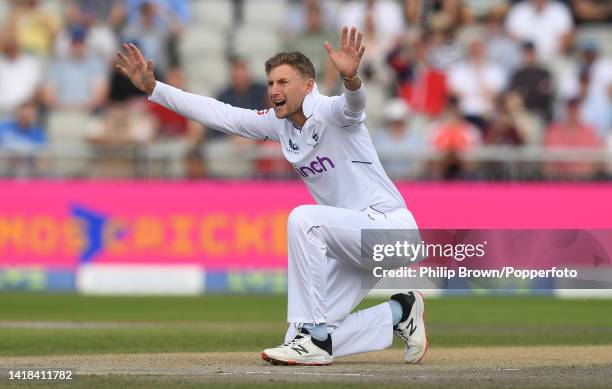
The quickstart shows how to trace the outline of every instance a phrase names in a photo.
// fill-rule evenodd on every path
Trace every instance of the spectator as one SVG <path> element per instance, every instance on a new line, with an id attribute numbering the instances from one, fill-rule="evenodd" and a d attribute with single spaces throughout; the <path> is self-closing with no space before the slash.
<path id="1" fill-rule="evenodd" d="M 596 43 L 592 41 L 587 41 L 582 44 L 582 51 L 581 60 L 577 69 L 564 80 L 565 95 L 571 97 L 577 96 L 582 100 L 581 113 L 583 119 L 596 127 L 600 136 L 604 138 L 612 128 L 612 61 L 608 58 L 602 58 L 599 53 L 599 49 Z"/>
<path id="2" fill-rule="evenodd" d="M 45 57 L 51 52 L 56 37 L 62 25 L 62 21 L 59 16 L 43 8 L 38 0 L 13 0 L 11 3 L 11 8 L 9 12 L 7 24 L 10 32 L 16 34 L 20 47 L 26 51 L 41 56 Z"/>
<path id="3" fill-rule="evenodd" d="M 16 35 L 6 32 L 0 36 L 0 87 L 2 91 L 0 94 L 0 119 L 5 116 L 13 112 L 20 106 L 36 97 L 42 76 L 42 70 L 38 59 L 32 55 L 23 53 L 19 46 Z"/>
<path id="4" fill-rule="evenodd" d="M 206 178 L 207 174 L 207 169 L 201 148 L 194 147 L 187 153 L 185 157 L 184 164 L 185 177 L 189 180 L 197 180 Z"/>
<path id="5" fill-rule="evenodd" d="M 457 28 L 461 20 L 462 6 L 460 0 L 404 0 L 404 9 L 407 22 L 417 25 L 429 25 L 436 19 L 441 21 L 451 29 Z"/>
<path id="6" fill-rule="evenodd" d="M 52 61 L 49 67 L 48 76 L 44 90 L 44 100 L 47 106 L 53 109 L 68 109 L 92 112 L 103 107 L 106 101 L 108 90 L 107 72 L 103 62 L 96 56 L 87 51 L 85 44 L 86 31 L 81 29 L 73 30 L 69 55 Z"/>
<path id="7" fill-rule="evenodd" d="M 46 135 L 44 130 L 39 121 L 37 106 L 32 102 L 26 102 L 17 109 L 13 118 L 0 122 L 0 151 L 4 152 L 7 163 L 7 171 L 1 173 L 13 176 L 32 176 L 37 174 L 41 167 L 41 162 L 37 156 L 37 152 L 46 145 Z"/>
<path id="8" fill-rule="evenodd" d="M 354 26 L 361 31 L 365 31 L 366 16 L 370 11 L 372 14 L 372 20 L 376 34 L 380 42 L 386 42 L 393 39 L 402 34 L 405 28 L 405 22 L 403 18 L 401 6 L 395 0 L 350 0 L 345 2 L 339 12 L 338 27 L 347 26 Z"/>
<path id="9" fill-rule="evenodd" d="M 523 43 L 523 65 L 512 75 L 510 83 L 509 89 L 518 92 L 522 98 L 527 109 L 539 115 L 546 120 L 550 120 L 552 116 L 553 86 L 553 81 L 550 72 L 545 68 L 539 65 L 538 62 L 534 44 L 530 42 Z"/>
<path id="10" fill-rule="evenodd" d="M 331 65 L 325 50 L 322 50 L 322 42 L 328 41 L 332 41 L 337 37 L 327 29 L 323 23 L 322 5 L 317 1 L 308 1 L 304 6 L 304 13 L 301 17 L 306 19 L 304 31 L 289 38 L 285 43 L 285 51 L 300 51 L 310 58 L 315 70 L 317 76 L 317 80 L 325 90 L 333 90 L 338 82 L 337 73 Z"/>
<path id="11" fill-rule="evenodd" d="M 96 146 L 95 151 L 102 154 L 120 146 L 130 146 L 146 144 L 152 140 L 154 136 L 154 119 L 150 114 L 148 107 L 148 101 L 144 99 L 135 99 L 128 102 L 120 104 L 111 104 L 104 112 L 101 122 L 86 134 L 87 140 Z"/>
<path id="12" fill-rule="evenodd" d="M 477 128 L 469 122 L 462 118 L 458 100 L 454 97 L 450 97 L 445 114 L 439 122 L 433 124 L 429 131 L 429 143 L 433 149 L 442 155 L 442 159 L 435 162 L 432 169 L 434 178 L 453 179 L 464 178 L 475 168 L 461 159 L 461 153 L 471 150 L 481 144 L 481 135 Z"/>
<path id="13" fill-rule="evenodd" d="M 500 20 L 504 17 L 509 7 L 509 1 L 505 0 L 463 0 L 462 17 L 464 24 L 472 24 L 484 20 L 489 20 L 493 18 Z"/>
<path id="14" fill-rule="evenodd" d="M 286 22 L 283 26 L 283 30 L 292 38 L 305 33 L 309 30 L 308 23 L 308 18 L 303 18 L 313 9 L 318 9 L 321 19 L 321 29 L 327 31 L 335 31 L 336 27 L 338 10 L 335 4 L 329 1 L 317 0 L 289 0 L 289 4 L 285 21 Z"/>
<path id="15" fill-rule="evenodd" d="M 494 104 L 498 95 L 504 88 L 506 81 L 506 75 L 501 67 L 487 62 L 485 56 L 483 42 L 475 38 L 469 45 L 469 51 L 467 61 L 458 64 L 452 67 L 449 72 L 449 84 L 451 92 L 459 98 L 460 109 L 465 118 L 484 131 L 490 118 L 494 111 Z"/>
<path id="16" fill-rule="evenodd" d="M 430 59 L 432 66 L 443 71 L 447 72 L 451 67 L 456 65 L 463 60 L 463 53 L 455 38 L 455 29 L 447 22 L 442 19 L 437 19 L 431 22 Z"/>
<path id="17" fill-rule="evenodd" d="M 364 41 L 367 48 L 361 63 L 360 68 L 361 73 L 365 80 L 371 83 L 376 83 L 383 86 L 387 86 L 389 80 L 385 61 L 385 56 L 389 51 L 394 40 L 388 40 L 384 41 L 379 38 L 378 33 L 375 27 L 374 20 L 375 15 L 372 8 L 368 8 L 365 17 L 365 22 Z"/>
<path id="18" fill-rule="evenodd" d="M 113 0 L 109 2 L 101 2 L 98 0 L 82 0 L 78 1 L 72 0 L 66 5 L 67 21 L 66 27 L 59 34 L 56 41 L 56 54 L 60 56 L 66 56 L 70 50 L 71 38 L 72 32 L 76 30 L 83 29 L 87 31 L 85 42 L 88 51 L 100 56 L 104 61 L 109 63 L 114 60 L 114 56 L 117 49 L 118 39 L 112 27 L 111 22 L 113 10 L 118 8 L 120 4 L 117 0 Z"/>
<path id="19" fill-rule="evenodd" d="M 480 32 L 486 37 L 485 43 L 487 60 L 504 68 L 505 72 L 509 74 L 515 71 L 521 65 L 521 47 L 516 41 L 509 36 L 503 27 L 503 20 L 494 14 L 487 17 L 484 26 L 484 31 Z"/>
<path id="20" fill-rule="evenodd" d="M 515 92 L 510 92 L 501 97 L 499 114 L 498 112 L 493 123 L 485 134 L 484 143 L 489 145 L 504 146 L 517 146 L 529 143 L 537 144 L 540 140 L 541 136 L 538 132 L 538 127 L 524 107 L 523 100 L 519 94 Z"/>
<path id="21" fill-rule="evenodd" d="M 87 15 L 95 20 L 97 24 L 103 24 L 107 25 L 114 31 L 118 31 L 126 16 L 125 13 L 124 0 L 66 0 L 66 17 L 68 25 L 78 25 L 83 15 Z"/>
<path id="22" fill-rule="evenodd" d="M 38 107 L 32 102 L 26 102 L 18 107 L 13 118 L 0 122 L 0 149 L 6 150 L 26 152 L 32 152 L 37 150 L 44 146 L 46 142 L 46 136 L 44 128 L 40 125 L 38 114 Z"/>
<path id="23" fill-rule="evenodd" d="M 439 122 L 433 124 L 430 130 L 430 143 L 436 151 L 445 152 L 461 152 L 470 150 L 481 143 L 481 136 L 477 128 L 468 121 L 462 118 L 459 107 L 459 101 L 454 97 L 450 97 L 445 114 Z"/>
<path id="24" fill-rule="evenodd" d="M 430 50 L 429 43 L 422 36 L 414 42 L 402 41 L 394 48 L 390 52 L 387 58 L 388 64 L 395 74 L 397 82 L 396 94 L 406 101 L 412 112 L 425 115 L 431 118 L 438 116 L 442 111 L 446 103 L 448 92 L 447 77 L 445 73 L 439 69 L 433 67 L 430 63 Z"/>
<path id="25" fill-rule="evenodd" d="M 156 10 L 154 19 L 154 23 L 159 27 L 176 31 L 181 30 L 186 26 L 190 19 L 191 11 L 191 0 L 124 0 L 127 23 L 129 25 L 138 23 L 141 16 L 141 11 L 143 3 L 150 3 Z"/>
<path id="26" fill-rule="evenodd" d="M 533 41 L 540 60 L 549 61 L 561 54 L 565 54 L 570 47 L 573 35 L 573 22 L 570 10 L 566 5 L 556 0 L 524 0 L 516 3 L 510 8 L 506 22 L 506 27 L 511 36 L 520 41 Z"/>
<path id="27" fill-rule="evenodd" d="M 577 24 L 596 23 L 612 23 L 612 3 L 608 0 L 571 0 L 571 5 Z"/>
<path id="28" fill-rule="evenodd" d="M 47 122 L 48 135 L 50 141 L 66 150 L 68 158 L 55 160 L 53 167 L 56 174 L 68 176 L 80 176 L 93 174 L 92 168 L 89 164 L 91 156 L 89 146 L 85 140 L 92 134 L 96 132 L 100 125 L 98 116 L 93 114 L 99 113 L 106 103 L 108 90 L 107 69 L 104 63 L 98 56 L 87 51 L 85 44 L 86 31 L 82 29 L 73 30 L 69 54 L 64 57 L 59 57 L 50 62 L 43 88 L 43 102 L 50 109 Z"/>
<path id="29" fill-rule="evenodd" d="M 230 59 L 230 85 L 220 91 L 217 96 L 217 100 L 241 108 L 262 110 L 269 107 L 267 88 L 264 84 L 254 80 L 246 60 L 238 56 L 235 56 Z"/>
<path id="30" fill-rule="evenodd" d="M 153 15 L 153 23 L 156 30 L 167 32 L 167 59 L 169 67 L 181 66 L 181 60 L 178 49 L 178 42 L 187 25 L 190 20 L 191 10 L 191 0 L 126 0 L 125 7 L 128 28 L 142 23 L 142 8 L 144 3 L 149 3 L 154 10 Z"/>
<path id="31" fill-rule="evenodd" d="M 567 102 L 566 108 L 566 112 L 564 120 L 550 125 L 547 131 L 545 139 L 545 146 L 550 149 L 561 148 L 591 148 L 596 149 L 601 147 L 602 143 L 595 130 L 592 126 L 584 122 L 580 116 L 580 101 L 577 99 L 572 99 Z M 591 162 L 555 162 L 546 164 L 544 167 L 545 172 L 552 177 L 575 178 L 590 178 L 595 175 L 598 165 Z"/>
<path id="32" fill-rule="evenodd" d="M 135 42 L 141 50 L 145 58 L 152 60 L 155 65 L 155 70 L 163 80 L 165 73 L 171 64 L 170 60 L 169 49 L 170 31 L 166 25 L 157 23 L 159 11 L 152 0 L 145 0 L 140 2 L 139 13 L 139 17 L 133 22 L 127 25 L 123 31 L 122 36 L 123 41 L 130 42 Z"/>
<path id="33" fill-rule="evenodd" d="M 388 102 L 384 109 L 383 116 L 385 123 L 385 127 L 375 133 L 372 140 L 381 157 L 381 160 L 386 171 L 392 178 L 405 178 L 409 177 L 413 178 L 419 175 L 422 171 L 423 166 L 419 160 L 413 161 L 401 157 L 405 155 L 423 154 L 427 148 L 423 137 L 410 130 L 408 121 L 409 111 L 404 101 L 400 99 L 395 99 Z"/>

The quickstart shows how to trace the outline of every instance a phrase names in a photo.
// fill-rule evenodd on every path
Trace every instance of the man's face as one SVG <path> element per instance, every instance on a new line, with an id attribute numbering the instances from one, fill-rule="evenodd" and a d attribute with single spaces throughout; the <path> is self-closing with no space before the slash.
<path id="1" fill-rule="evenodd" d="M 281 119 L 290 117 L 301 110 L 305 96 L 311 91 L 314 85 L 314 80 L 310 79 L 305 79 L 299 72 L 289 65 L 280 65 L 269 72 L 268 77 L 268 94 L 277 118 Z"/>

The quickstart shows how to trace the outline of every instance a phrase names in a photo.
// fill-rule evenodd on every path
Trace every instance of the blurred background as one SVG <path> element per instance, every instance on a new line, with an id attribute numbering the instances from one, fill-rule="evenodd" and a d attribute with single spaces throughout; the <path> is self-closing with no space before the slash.
<path id="1" fill-rule="evenodd" d="M 158 80 L 244 108 L 261 109 L 268 107 L 263 62 L 279 50 L 300 50 L 310 57 L 316 67 L 318 87 L 327 95 L 340 92 L 339 78 L 329 63 L 321 42 L 328 40 L 338 46 L 341 25 L 354 25 L 365 32 L 367 49 L 360 71 L 368 92 L 367 124 L 387 172 L 395 179 L 425 180 L 568 181 L 606 180 L 612 175 L 612 2 L 604 0 L 330 0 L 0 0 L 0 177 L 181 179 L 222 178 L 292 180 L 299 179 L 273 144 L 246 142 L 203 127 L 151 103 L 113 69 L 114 54 L 122 42 L 133 42 L 155 63 Z"/>

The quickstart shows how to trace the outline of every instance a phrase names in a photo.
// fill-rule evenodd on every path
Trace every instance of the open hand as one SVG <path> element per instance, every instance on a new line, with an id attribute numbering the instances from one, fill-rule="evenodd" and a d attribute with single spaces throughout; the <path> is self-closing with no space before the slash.
<path id="1" fill-rule="evenodd" d="M 332 44 L 326 41 L 324 45 L 328 53 L 333 65 L 342 77 L 351 78 L 355 76 L 362 57 L 365 51 L 365 45 L 362 45 L 363 33 L 357 31 L 356 27 L 352 27 L 350 31 L 350 38 L 348 35 L 348 27 L 343 27 L 342 32 L 341 46 L 340 50 L 334 51 Z"/>
<path id="2" fill-rule="evenodd" d="M 146 62 L 140 50 L 133 43 L 127 44 L 123 43 L 123 48 L 124 52 L 121 51 L 117 52 L 118 61 L 115 67 L 136 86 L 140 90 L 148 95 L 150 95 L 155 87 L 156 83 L 153 71 L 153 64 L 151 60 L 147 61 Z"/>

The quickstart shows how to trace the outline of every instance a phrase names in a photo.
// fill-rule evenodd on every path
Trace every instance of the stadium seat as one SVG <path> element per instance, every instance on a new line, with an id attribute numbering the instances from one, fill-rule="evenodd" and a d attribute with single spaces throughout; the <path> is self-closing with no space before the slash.
<path id="1" fill-rule="evenodd" d="M 244 0 L 244 20 L 245 24 L 261 25 L 273 30 L 278 29 L 287 13 L 287 1 L 271 0 Z"/>
<path id="2" fill-rule="evenodd" d="M 187 28 L 179 44 L 179 49 L 182 57 L 189 61 L 195 58 L 199 59 L 204 58 L 223 58 L 227 45 L 227 39 L 225 34 L 221 29 L 204 24 L 202 25 L 193 25 Z"/>
<path id="3" fill-rule="evenodd" d="M 236 52 L 247 59 L 254 76 L 259 79 L 266 78 L 263 71 L 265 61 L 280 50 L 281 44 L 279 35 L 276 30 L 260 28 L 252 25 L 244 25 L 236 31 L 234 38 L 234 47 Z"/>
<path id="4" fill-rule="evenodd" d="M 192 16 L 191 25 L 206 26 L 222 31 L 225 31 L 230 28 L 233 22 L 233 8 L 232 1 L 224 0 L 197 0 L 192 2 Z"/>
<path id="5" fill-rule="evenodd" d="M 254 164 L 247 158 L 245 158 L 245 154 L 255 151 L 256 145 L 252 143 L 239 142 L 239 143 L 223 139 L 225 140 L 212 141 L 208 143 L 205 156 L 206 163 L 209 175 L 213 177 L 236 178 L 241 178 L 252 177 L 254 173 Z"/>
<path id="6" fill-rule="evenodd" d="M 184 64 L 190 91 L 197 93 L 214 96 L 222 86 L 226 85 L 228 77 L 228 68 L 224 57 L 211 57 L 213 58 L 187 59 Z"/>
<path id="7" fill-rule="evenodd" d="M 600 25 L 591 25 L 578 28 L 577 35 L 577 42 L 593 41 L 597 43 L 601 52 L 601 56 L 612 56 L 612 31 L 609 26 L 610 25 L 602 24 Z"/>

